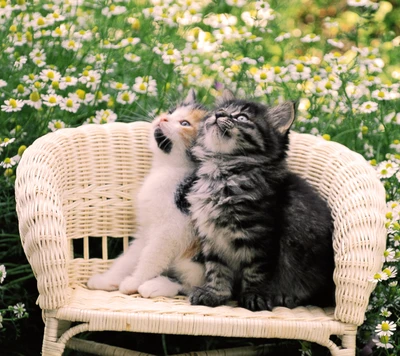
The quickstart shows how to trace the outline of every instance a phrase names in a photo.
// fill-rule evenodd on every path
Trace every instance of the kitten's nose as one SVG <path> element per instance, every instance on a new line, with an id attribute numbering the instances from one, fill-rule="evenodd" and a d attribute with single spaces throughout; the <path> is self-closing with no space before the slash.
<path id="1" fill-rule="evenodd" d="M 223 111 L 218 111 L 218 113 L 217 111 L 215 115 L 216 119 L 217 119 L 221 117 L 229 117 L 229 114 L 227 112 Z"/>
<path id="2" fill-rule="evenodd" d="M 168 120 L 167 116 L 163 116 L 160 118 L 160 122 L 168 122 Z"/>

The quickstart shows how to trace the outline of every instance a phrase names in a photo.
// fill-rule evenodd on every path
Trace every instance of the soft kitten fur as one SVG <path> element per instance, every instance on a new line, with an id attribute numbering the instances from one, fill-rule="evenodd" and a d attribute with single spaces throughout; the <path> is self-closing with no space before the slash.
<path id="1" fill-rule="evenodd" d="M 223 102 L 205 118 L 200 129 L 198 139 L 192 150 L 192 154 L 199 162 L 195 180 L 187 195 L 191 216 L 202 243 L 206 272 L 206 282 L 201 288 L 195 288 L 190 297 L 191 303 L 212 306 L 220 305 L 235 296 L 241 306 L 251 310 L 271 309 L 275 306 L 292 307 L 309 304 L 321 306 L 332 305 L 334 292 L 333 273 L 334 266 L 332 240 L 333 225 L 329 207 L 306 181 L 287 169 L 286 154 L 288 146 L 288 133 L 295 117 L 294 103 L 290 102 L 272 108 L 261 104 L 235 99 L 231 93 L 225 91 Z"/>
<path id="2" fill-rule="evenodd" d="M 119 289 L 122 293 L 131 294 L 138 292 L 144 297 L 167 296 L 171 297 L 181 293 L 187 293 L 192 286 L 202 285 L 204 281 L 204 265 L 193 260 L 199 249 L 189 217 L 181 213 L 178 209 L 175 202 L 175 192 L 180 182 L 194 171 L 195 166 L 189 154 L 189 149 L 196 137 L 200 121 L 205 114 L 204 109 L 195 102 L 195 93 L 191 90 L 183 103 L 168 113 L 160 115 L 152 122 L 152 134 L 150 138 L 150 148 L 153 154 L 152 167 L 138 194 L 137 201 L 137 208 L 138 230 L 127 251 L 116 259 L 110 269 L 102 274 L 94 275 L 88 282 L 88 287 L 92 289 L 113 290 Z M 172 273 L 179 281 L 175 283 L 162 274 Z"/>

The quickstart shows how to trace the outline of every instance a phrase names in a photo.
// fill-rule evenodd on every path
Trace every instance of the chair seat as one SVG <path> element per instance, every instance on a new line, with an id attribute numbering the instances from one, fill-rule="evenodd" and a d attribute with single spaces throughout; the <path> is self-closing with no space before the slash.
<path id="1" fill-rule="evenodd" d="M 191 306 L 186 297 L 179 297 L 171 298 L 161 297 L 146 299 L 137 294 L 128 296 L 117 291 L 113 292 L 90 290 L 80 285 L 75 285 L 70 290 L 71 295 L 69 301 L 65 306 L 58 309 L 56 315 L 58 319 L 80 322 L 89 323 L 88 331 L 103 330 L 130 331 L 136 332 L 234 337 L 279 338 L 315 339 L 328 338 L 332 334 L 343 335 L 348 330 L 350 326 L 334 319 L 334 308 L 329 308 L 324 309 L 312 306 L 290 309 L 283 307 L 277 307 L 272 311 L 252 312 L 246 309 L 237 307 L 233 304 L 213 308 L 202 306 Z"/>

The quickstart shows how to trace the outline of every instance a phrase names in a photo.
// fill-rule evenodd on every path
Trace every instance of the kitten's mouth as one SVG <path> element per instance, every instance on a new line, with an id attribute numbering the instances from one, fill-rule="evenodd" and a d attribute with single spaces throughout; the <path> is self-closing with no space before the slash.
<path id="1" fill-rule="evenodd" d="M 170 153 L 172 149 L 173 144 L 171 140 L 165 135 L 160 126 L 161 125 L 157 125 L 155 130 L 154 131 L 154 137 L 158 146 L 162 151 L 166 153 Z"/>
<path id="2" fill-rule="evenodd" d="M 217 117 L 215 123 L 222 137 L 226 137 L 230 138 L 231 136 L 230 130 L 235 126 L 233 122 L 227 117 Z"/>

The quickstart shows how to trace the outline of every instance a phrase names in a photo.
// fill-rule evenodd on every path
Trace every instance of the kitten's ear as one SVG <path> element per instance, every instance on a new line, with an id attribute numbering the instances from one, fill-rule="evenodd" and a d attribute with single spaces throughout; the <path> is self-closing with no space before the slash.
<path id="1" fill-rule="evenodd" d="M 186 98 L 184 99 L 183 104 L 184 105 L 191 105 L 196 103 L 196 93 L 194 89 L 192 88 L 191 88 L 188 93 Z"/>
<path id="2" fill-rule="evenodd" d="M 217 105 L 220 105 L 226 102 L 233 100 L 237 99 L 236 98 L 233 92 L 228 89 L 224 89 L 222 95 L 219 97 L 218 97 L 216 101 Z"/>
<path id="3" fill-rule="evenodd" d="M 297 102 L 293 101 L 289 101 L 274 107 L 270 108 L 268 115 L 269 119 L 272 124 L 280 133 L 285 134 L 288 132 L 295 119 Z"/>

